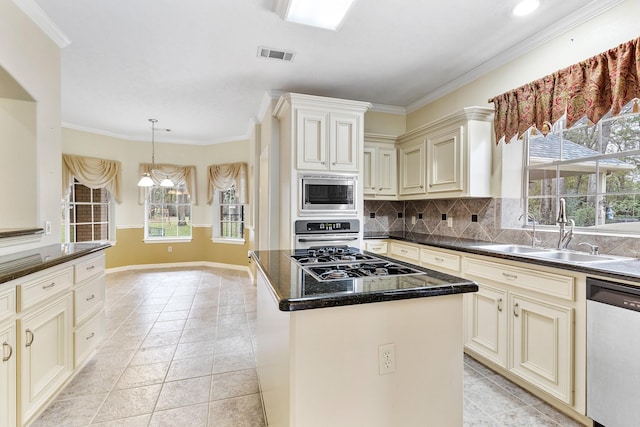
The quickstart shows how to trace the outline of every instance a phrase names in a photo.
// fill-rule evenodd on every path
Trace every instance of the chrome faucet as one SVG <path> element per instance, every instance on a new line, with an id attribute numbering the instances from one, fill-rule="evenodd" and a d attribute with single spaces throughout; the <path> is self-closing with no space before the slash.
<path id="1" fill-rule="evenodd" d="M 573 219 L 567 220 L 566 215 L 566 203 L 564 198 L 559 198 L 559 205 L 557 221 L 560 227 L 559 231 L 558 249 L 566 249 L 573 236 L 575 223 Z M 570 225 L 570 230 L 565 232 L 565 226 L 568 222 Z"/>
<path id="2" fill-rule="evenodd" d="M 527 221 L 531 221 L 532 223 L 532 240 L 531 247 L 535 248 L 536 244 L 540 242 L 536 237 L 536 220 L 535 216 L 531 213 L 526 213 Z M 522 213 L 518 219 L 520 222 L 525 215 L 525 213 Z"/>
<path id="3" fill-rule="evenodd" d="M 589 247 L 591 255 L 599 255 L 599 246 L 586 242 L 582 242 L 578 244 L 578 246 L 585 245 Z"/>

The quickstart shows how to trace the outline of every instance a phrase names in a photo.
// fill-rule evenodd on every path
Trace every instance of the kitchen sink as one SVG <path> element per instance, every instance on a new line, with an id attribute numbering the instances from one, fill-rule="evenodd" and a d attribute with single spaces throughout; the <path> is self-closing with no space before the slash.
<path id="1" fill-rule="evenodd" d="M 510 244 L 499 244 L 495 245 L 487 245 L 475 246 L 475 248 L 499 252 L 504 252 L 520 254 L 525 254 L 536 253 L 547 250 L 543 248 L 536 248 L 529 246 Z"/>
<path id="2" fill-rule="evenodd" d="M 583 253 L 558 250 L 552 250 L 548 251 L 535 253 L 531 255 L 532 257 L 557 260 L 560 261 L 580 263 L 605 262 L 618 261 L 631 259 L 632 258 L 610 256 L 608 255 L 594 255 Z"/>
<path id="3" fill-rule="evenodd" d="M 533 258 L 553 260 L 562 262 L 585 263 L 596 263 L 631 260 L 632 258 L 619 256 L 603 255 L 594 255 L 585 253 L 566 250 L 542 248 L 513 244 L 490 244 L 474 246 L 475 248 L 489 251 L 505 253 L 519 254 Z"/>

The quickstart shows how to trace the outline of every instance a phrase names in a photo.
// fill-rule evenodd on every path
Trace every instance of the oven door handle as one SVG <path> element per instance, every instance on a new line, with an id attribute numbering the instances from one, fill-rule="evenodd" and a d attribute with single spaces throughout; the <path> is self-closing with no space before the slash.
<path id="1" fill-rule="evenodd" d="M 327 237 L 325 238 L 298 238 L 297 241 L 302 243 L 315 242 L 341 241 L 353 241 L 359 239 L 356 237 Z"/>

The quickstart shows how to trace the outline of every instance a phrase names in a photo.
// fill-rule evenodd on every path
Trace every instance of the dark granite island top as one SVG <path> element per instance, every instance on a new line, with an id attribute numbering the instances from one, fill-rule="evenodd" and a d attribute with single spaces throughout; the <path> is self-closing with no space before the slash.
<path id="1" fill-rule="evenodd" d="M 0 256 L 0 284 L 40 271 L 108 248 L 112 245 L 108 243 L 73 243 L 69 244 L 56 244 Z"/>
<path id="2" fill-rule="evenodd" d="M 290 250 L 252 251 L 252 257 L 268 280 L 281 311 L 292 311 L 378 302 L 476 292 L 479 288 L 475 282 L 395 260 L 391 262 L 411 267 L 425 274 L 378 277 L 370 277 L 342 280 L 318 281 L 289 257 L 294 253 Z M 387 257 L 377 256 L 381 259 L 391 261 Z"/>

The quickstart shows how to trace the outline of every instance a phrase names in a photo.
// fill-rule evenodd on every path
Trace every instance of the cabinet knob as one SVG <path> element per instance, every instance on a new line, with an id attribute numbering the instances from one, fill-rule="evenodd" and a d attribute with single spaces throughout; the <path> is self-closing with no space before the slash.
<path id="1" fill-rule="evenodd" d="M 5 348 L 7 348 L 8 346 L 9 352 L 8 356 L 4 356 L 2 359 L 2 362 L 6 362 L 11 358 L 13 353 L 13 349 L 11 345 L 7 342 L 5 341 L 3 344 L 3 355 L 6 354 Z"/>
<path id="2" fill-rule="evenodd" d="M 497 308 L 499 312 L 502 312 L 503 308 L 502 303 L 503 303 L 503 299 L 501 298 L 500 297 L 497 301 Z"/>

